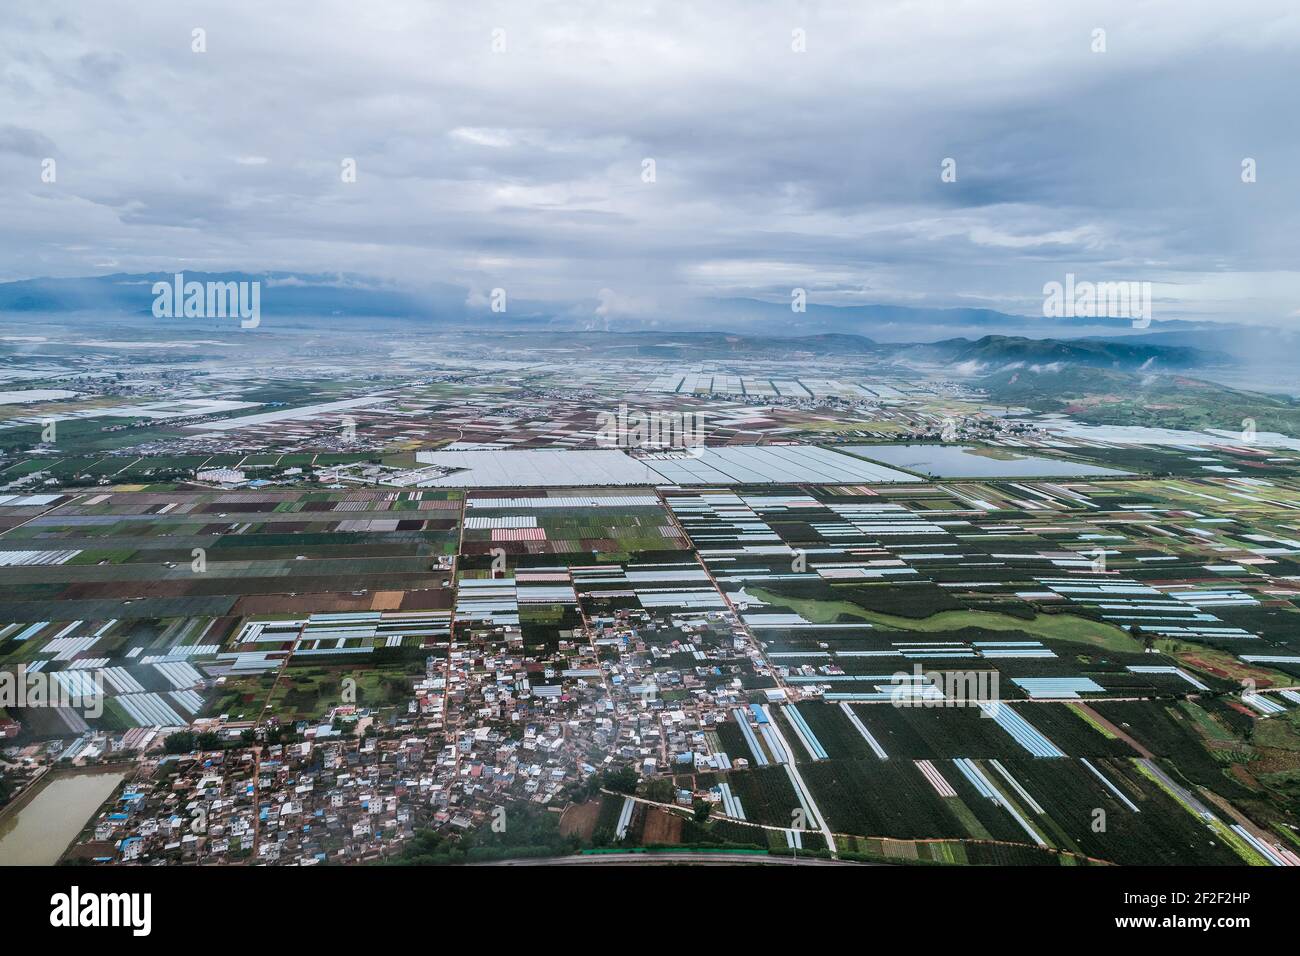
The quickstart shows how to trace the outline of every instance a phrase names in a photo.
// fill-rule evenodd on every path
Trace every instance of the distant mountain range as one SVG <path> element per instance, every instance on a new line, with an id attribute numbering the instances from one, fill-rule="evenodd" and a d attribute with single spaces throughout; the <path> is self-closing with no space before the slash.
<path id="1" fill-rule="evenodd" d="M 1037 365 L 1064 362 L 1098 367 L 1183 369 L 1228 364 L 1230 356 L 1252 358 L 1300 352 L 1300 338 L 1274 330 L 1246 329 L 1180 321 L 1158 322 L 1140 333 L 1125 319 L 1061 320 L 976 309 L 941 309 L 878 305 L 839 307 L 809 304 L 805 312 L 793 312 L 787 304 L 739 298 L 704 300 L 665 318 L 597 319 L 591 309 L 511 299 L 504 314 L 490 311 L 485 295 L 445 283 L 414 290 L 360 276 L 186 271 L 187 281 L 261 282 L 261 312 L 266 316 L 433 322 L 445 328 L 499 333 L 614 331 L 645 336 L 632 341 L 642 356 L 689 358 L 702 343 L 722 353 L 805 350 L 812 354 L 868 354 L 906 362 L 969 365 L 973 372 L 1018 362 Z M 97 314 L 152 321 L 153 282 L 172 282 L 172 272 L 69 278 L 39 278 L 0 283 L 0 314 Z"/>
<path id="2" fill-rule="evenodd" d="M 958 336 L 976 338 L 988 334 L 1019 335 L 1032 338 L 1049 337 L 1119 337 L 1135 334 L 1131 319 L 1118 318 L 1058 319 L 1034 315 L 1028 316 L 974 308 L 923 308 L 889 305 L 833 306 L 808 304 L 804 313 L 794 313 L 788 303 L 769 302 L 743 298 L 709 300 L 705 303 L 711 323 L 739 331 L 766 329 L 784 329 L 789 335 L 831 332 L 868 334 L 877 341 L 906 342 L 930 341 Z M 1210 325 L 1181 321 L 1154 322 L 1150 330 L 1195 332 Z"/>
<path id="3" fill-rule="evenodd" d="M 1024 368 L 1044 370 L 1067 366 L 1154 373 L 1225 367 L 1234 363 L 1230 355 L 1190 347 L 1091 339 L 1076 340 L 1042 339 L 988 334 L 977 339 L 953 338 L 931 343 L 882 343 L 865 336 L 841 333 L 795 336 L 777 336 L 720 332 L 625 332 L 614 336 L 603 333 L 573 332 L 565 339 L 568 345 L 597 354 L 634 355 L 640 358 L 685 362 L 739 356 L 748 358 L 855 357 L 904 365 L 948 367 L 960 375 L 977 376 Z M 554 341 L 553 333 L 505 332 L 498 341 L 504 346 L 543 347 Z"/>
<path id="4" fill-rule="evenodd" d="M 789 304 L 745 298 L 704 299 L 686 308 L 677 320 L 688 327 L 803 335 L 824 333 L 869 334 L 881 341 L 919 341 L 930 338 L 917 330 L 932 327 L 1004 333 L 1026 329 L 1048 334 L 1118 333 L 1132 330 L 1128 319 L 1060 320 L 968 308 L 952 309 L 916 308 L 889 305 L 835 306 L 808 304 L 805 312 L 793 312 Z M 414 290 L 360 276 L 274 272 L 262 273 L 185 271 L 187 281 L 261 281 L 264 314 L 307 314 L 459 319 L 501 322 L 530 320 L 592 328 L 597 320 L 594 312 L 580 307 L 511 299 L 506 314 L 492 313 L 484 295 L 473 296 L 469 288 L 438 283 Z M 147 314 L 152 305 L 151 285 L 157 281 L 171 281 L 174 274 L 160 272 L 72 278 L 36 278 L 0 283 L 0 312 L 57 312 L 98 310 Z M 610 320 L 624 328 L 651 328 L 674 324 L 658 316 Z M 1194 323 L 1169 322 L 1160 327 L 1198 328 Z"/>
<path id="5" fill-rule="evenodd" d="M 1001 335 L 988 335 L 973 341 L 961 338 L 899 348 L 895 354 L 899 358 L 945 364 L 968 365 L 971 372 L 994 371 L 1010 365 L 1039 367 L 1060 364 L 1100 368 L 1141 369 L 1156 371 L 1199 368 L 1233 364 L 1228 354 L 1191 347 L 1092 339 L 1074 340 L 1034 339 Z"/>
<path id="6" fill-rule="evenodd" d="M 185 270 L 185 281 L 209 282 L 256 281 L 262 283 L 262 310 L 264 314 L 296 314 L 428 318 L 436 305 L 447 308 L 449 315 L 462 310 L 467 291 L 447 286 L 420 294 L 351 277 L 273 273 L 213 273 Z M 94 311 L 130 315 L 151 315 L 154 297 L 151 290 L 156 281 L 171 283 L 175 273 L 146 273 L 74 278 L 39 278 L 0 283 L 0 312 L 81 312 Z"/>

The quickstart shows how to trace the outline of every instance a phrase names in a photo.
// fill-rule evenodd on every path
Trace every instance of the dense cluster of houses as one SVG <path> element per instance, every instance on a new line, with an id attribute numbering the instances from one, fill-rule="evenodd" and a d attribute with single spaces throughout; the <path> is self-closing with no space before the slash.
<path id="1" fill-rule="evenodd" d="M 75 757 L 138 756 L 134 772 L 92 822 L 72 853 L 85 860 L 122 863 L 229 863 L 303 865 L 380 860 L 397 852 L 419 828 L 439 828 L 452 835 L 490 823 L 494 809 L 520 801 L 560 810 L 607 770 L 633 766 L 645 778 L 732 767 L 709 732 L 746 701 L 741 673 L 765 666 L 730 611 L 681 612 L 634 609 L 615 612 L 563 633 L 557 647 L 526 649 L 518 624 L 483 625 L 459 632 L 446 657 L 430 657 L 424 675 L 414 680 L 409 705 L 374 713 L 347 704 L 336 708 L 325 721 L 298 725 L 291 743 L 274 743 L 260 730 L 253 741 L 239 740 L 239 727 L 212 727 L 231 745 L 224 749 L 165 756 L 158 738 L 134 740 L 134 751 L 122 750 L 123 740 L 99 739 Z M 54 761 L 69 751 L 64 742 L 24 756 L 32 766 Z M 688 805 L 710 793 L 676 792 L 677 802 Z"/>

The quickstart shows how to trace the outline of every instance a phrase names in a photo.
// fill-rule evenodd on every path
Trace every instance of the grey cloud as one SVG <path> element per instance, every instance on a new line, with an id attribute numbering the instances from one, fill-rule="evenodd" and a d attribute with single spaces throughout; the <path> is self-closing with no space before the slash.
<path id="1" fill-rule="evenodd" d="M 57 151 L 53 142 L 46 136 L 38 131 L 11 125 L 0 125 L 0 152 L 10 153 L 30 157 L 49 157 L 55 155 Z"/>
<path id="2" fill-rule="evenodd" d="M 122 270 L 165 267 L 174 259 L 209 268 L 365 273 L 396 282 L 450 281 L 586 311 L 671 310 L 717 294 L 779 297 L 787 279 L 826 302 L 979 305 L 1034 313 L 1042 284 L 1066 273 L 1156 281 L 1167 318 L 1181 314 L 1278 321 L 1293 314 L 1300 287 L 1292 250 L 1300 198 L 1294 179 L 1300 135 L 1290 119 L 1300 33 L 1288 0 L 1260 0 L 1250 12 L 1209 0 L 1035 4 L 1018 1 L 837 3 L 751 2 L 611 4 L 587 0 L 465 4 L 404 0 L 369 6 L 344 0 L 233 1 L 185 9 L 157 0 L 87 4 L 55 1 L 0 25 L 0 84 L 11 104 L 0 138 L 0 277 L 86 274 L 110 252 Z M 41 185 L 30 157 L 58 155 L 59 183 Z M 1258 159 L 1259 182 L 1240 182 L 1240 161 Z M 191 53 L 190 30 L 207 29 L 208 53 Z M 1107 53 L 1089 51 L 1092 28 L 1107 29 Z M 958 182 L 940 182 L 939 163 L 956 158 Z M 357 160 L 357 183 L 340 182 L 342 158 Z M 507 53 L 490 52 L 492 28 L 506 29 Z M 807 53 L 790 50 L 793 28 L 807 30 Z M 642 158 L 656 159 L 657 182 L 641 182 Z M 1249 292 L 1262 272 L 1271 273 L 1267 294 Z"/>

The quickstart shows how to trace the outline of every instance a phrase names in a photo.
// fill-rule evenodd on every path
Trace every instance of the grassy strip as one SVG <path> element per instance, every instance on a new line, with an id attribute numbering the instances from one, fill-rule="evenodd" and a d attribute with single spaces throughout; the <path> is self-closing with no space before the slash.
<path id="1" fill-rule="evenodd" d="M 1268 866 L 1269 863 L 1216 816 L 1210 824 L 1211 829 L 1250 866 Z M 1158 777 L 1150 772 L 1142 763 L 1134 761 L 1134 765 L 1140 774 L 1152 782 L 1190 814 L 1199 821 L 1203 819 L 1196 811 Z"/>
<path id="2" fill-rule="evenodd" d="M 942 633 L 965 628 L 978 628 L 994 631 L 1016 631 L 1043 638 L 1090 644 L 1118 652 L 1139 652 L 1142 646 L 1126 632 L 1115 626 L 1067 614 L 1038 615 L 1028 620 L 996 612 L 971 610 L 945 611 L 920 619 L 907 618 L 867 610 L 849 602 L 801 599 L 777 595 L 757 587 L 749 587 L 746 592 L 759 600 L 778 606 L 786 606 L 815 624 L 835 623 L 841 616 L 850 616 L 893 629 L 932 633 Z"/>

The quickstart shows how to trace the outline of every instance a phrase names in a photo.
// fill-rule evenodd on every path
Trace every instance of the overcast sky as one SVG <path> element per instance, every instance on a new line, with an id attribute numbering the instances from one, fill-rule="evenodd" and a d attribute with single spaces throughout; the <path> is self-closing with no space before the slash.
<path id="1" fill-rule="evenodd" d="M 1037 314 L 1047 280 L 1151 280 L 1158 318 L 1219 318 L 1299 324 L 1300 6 L 1293 0 L 970 0 L 636 2 L 623 0 L 443 3 L 430 0 L 133 0 L 6 5 L 0 42 L 0 279 L 204 268 L 356 273 L 405 283 L 450 282 L 598 313 L 671 316 L 693 297 L 740 294 L 788 301 L 791 287 L 807 288 L 814 303 L 963 305 Z M 1257 183 L 1242 183 L 1244 158 L 1257 161 Z M 941 182 L 943 159 L 956 160 L 956 182 Z M 356 182 L 341 181 L 344 159 L 356 159 Z M 41 181 L 44 159 L 55 160 L 56 181 Z M 644 159 L 654 159 L 655 182 L 643 181 Z M 192 51 L 201 27 L 207 52 Z"/>

